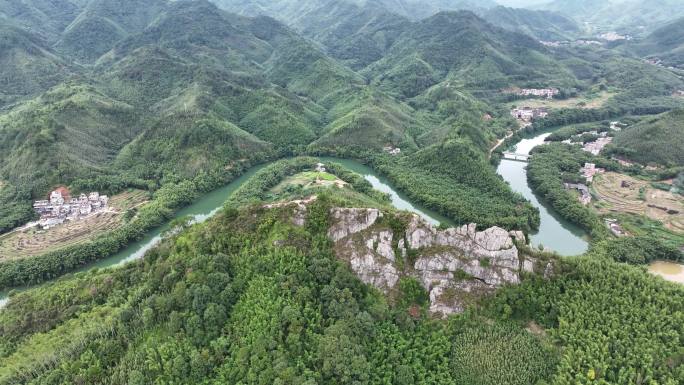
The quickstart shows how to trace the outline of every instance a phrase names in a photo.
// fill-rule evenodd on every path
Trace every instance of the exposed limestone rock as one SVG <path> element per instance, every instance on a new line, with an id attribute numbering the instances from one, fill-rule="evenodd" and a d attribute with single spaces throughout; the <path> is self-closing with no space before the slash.
<path id="1" fill-rule="evenodd" d="M 350 235 L 355 234 L 368 228 L 374 224 L 383 214 L 377 209 L 355 209 L 339 208 L 332 210 L 332 219 L 334 223 L 328 233 L 329 237 L 336 242 Z"/>
<path id="2" fill-rule="evenodd" d="M 387 293 L 392 292 L 401 277 L 412 277 L 418 280 L 430 294 L 430 312 L 445 315 L 461 312 L 471 299 L 487 294 L 504 285 L 520 283 L 520 271 L 534 272 L 535 261 L 530 259 L 520 260 L 519 253 L 512 238 L 524 242 L 524 234 L 494 227 L 478 232 L 475 224 L 442 230 L 437 229 L 416 215 L 411 215 L 404 234 L 394 235 L 392 230 L 377 221 L 384 215 L 378 209 L 332 209 L 332 226 L 327 234 L 336 244 L 336 252 L 338 257 L 349 262 L 354 272 L 365 282 Z M 409 255 L 415 257 L 414 261 L 407 260 Z M 400 257 L 405 263 L 396 263 Z M 401 271 L 396 266 L 404 266 Z"/>
<path id="3" fill-rule="evenodd" d="M 543 275 L 544 279 L 549 279 L 553 277 L 554 273 L 554 267 L 552 263 L 548 263 L 545 268 L 544 271 Z"/>
<path id="4" fill-rule="evenodd" d="M 510 236 L 514 239 L 521 244 L 527 244 L 527 241 L 525 235 L 522 231 L 510 231 Z"/>
<path id="5" fill-rule="evenodd" d="M 440 314 L 444 316 L 451 314 L 459 313 L 463 312 L 468 304 L 464 297 L 471 295 L 477 295 L 477 293 L 486 293 L 492 289 L 482 282 L 474 281 L 465 281 L 455 282 L 452 280 L 443 280 L 430 289 L 429 295 L 430 297 L 430 307 L 429 309 L 432 314 Z"/>
<path id="6" fill-rule="evenodd" d="M 392 245 L 393 235 L 391 231 L 383 230 L 385 231 L 372 232 L 368 237 L 363 239 L 363 247 L 357 247 L 360 240 L 353 237 L 349 237 L 341 241 L 343 247 L 337 247 L 340 251 L 339 256 L 350 262 L 352 269 L 364 283 L 370 284 L 382 290 L 388 291 L 395 287 L 400 277 L 394 263 L 396 259 Z"/>
<path id="7" fill-rule="evenodd" d="M 529 259 L 525 259 L 523 263 L 523 271 L 530 273 L 533 273 L 535 264 L 534 261 L 533 261 Z"/>

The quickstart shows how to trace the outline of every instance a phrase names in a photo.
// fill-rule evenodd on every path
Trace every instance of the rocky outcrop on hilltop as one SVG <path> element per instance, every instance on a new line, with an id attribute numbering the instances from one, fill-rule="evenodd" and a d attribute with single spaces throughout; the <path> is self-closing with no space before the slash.
<path id="1" fill-rule="evenodd" d="M 411 277 L 419 281 L 430 294 L 430 312 L 445 315 L 462 312 L 468 303 L 505 285 L 519 283 L 521 272 L 543 273 L 546 266 L 538 266 L 537 261 L 523 258 L 513 240 L 524 242 L 524 234 L 494 227 L 478 232 L 475 224 L 442 230 L 431 225 L 418 216 L 411 214 L 386 214 L 376 209 L 334 208 L 331 213 L 332 223 L 328 233 L 335 246 L 337 256 L 349 263 L 353 271 L 365 282 L 389 294 L 396 290 L 401 277 Z"/>

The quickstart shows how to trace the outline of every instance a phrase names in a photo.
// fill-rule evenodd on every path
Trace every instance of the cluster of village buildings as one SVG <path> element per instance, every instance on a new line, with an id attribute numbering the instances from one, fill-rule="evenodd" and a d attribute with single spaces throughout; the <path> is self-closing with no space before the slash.
<path id="1" fill-rule="evenodd" d="M 580 172 L 585 179 L 587 184 L 577 183 L 579 184 L 569 183 L 565 183 L 564 186 L 567 190 L 568 189 L 578 190 L 580 194 L 579 201 L 585 206 L 592 202 L 592 197 L 588 185 L 592 183 L 595 175 L 601 173 L 605 173 L 605 169 L 601 168 L 597 168 L 595 164 L 591 163 L 585 163 L 584 167 L 580 168 Z"/>
<path id="2" fill-rule="evenodd" d="M 596 141 L 584 143 L 583 150 L 592 154 L 593 155 L 598 156 L 603 149 L 609 144 L 612 143 L 613 138 L 606 135 L 608 133 L 603 132 L 601 137 L 599 137 Z"/>
<path id="3" fill-rule="evenodd" d="M 560 94 L 560 90 L 556 88 L 544 88 L 540 89 L 532 88 L 522 88 L 524 89 L 516 88 L 505 90 L 506 93 L 512 93 L 516 95 L 521 96 L 543 97 L 548 99 L 552 99 L 555 96 Z"/>
<path id="4" fill-rule="evenodd" d="M 611 42 L 625 40 L 629 41 L 633 39 L 633 37 L 629 35 L 623 35 L 616 32 L 606 32 L 596 36 L 596 39 L 579 39 L 572 41 L 568 40 L 554 41 L 547 41 L 541 40 L 538 42 L 547 47 L 577 46 L 602 46 L 606 42 Z"/>
<path id="5" fill-rule="evenodd" d="M 585 134 L 600 136 L 596 141 L 588 142 L 583 144 L 583 150 L 597 156 L 600 154 L 603 149 L 613 141 L 613 137 L 608 136 L 608 132 L 599 132 L 595 130 L 584 133 Z M 610 129 L 613 131 L 621 131 L 624 125 L 618 121 L 610 123 Z M 568 139 L 563 141 L 563 143 L 570 144 L 581 144 L 581 143 L 573 141 L 573 139 Z"/>
<path id="6" fill-rule="evenodd" d="M 596 174 L 605 172 L 605 170 L 601 168 L 596 168 L 595 164 L 590 163 L 586 163 L 584 167 L 580 170 L 587 181 L 587 184 L 577 183 L 579 184 L 565 183 L 564 186 L 567 189 L 571 189 L 579 191 L 580 195 L 579 200 L 582 204 L 586 206 L 590 204 L 592 200 L 592 196 L 589 187 L 586 185 L 593 181 L 593 178 Z M 605 219 L 605 224 L 614 235 L 618 237 L 623 237 L 629 235 L 621 226 L 616 219 Z"/>
<path id="7" fill-rule="evenodd" d="M 601 41 L 595 40 L 579 39 L 574 41 L 538 41 L 543 45 L 547 47 L 578 46 L 587 46 L 589 45 L 600 46 L 604 44 Z"/>
<path id="8" fill-rule="evenodd" d="M 623 126 L 627 126 L 617 121 L 613 121 L 615 122 L 610 122 L 610 129 L 613 131 L 621 131 L 623 127 Z"/>
<path id="9" fill-rule="evenodd" d="M 658 67 L 665 68 L 672 70 L 676 70 L 676 67 L 667 65 L 659 58 L 655 57 L 644 60 L 648 64 L 650 64 Z"/>
<path id="10" fill-rule="evenodd" d="M 109 199 L 106 195 L 101 195 L 97 192 L 92 192 L 88 195 L 82 194 L 77 198 L 71 198 L 65 189 L 52 191 L 48 200 L 43 200 L 35 201 L 33 206 L 35 211 L 40 215 L 39 226 L 46 229 L 59 225 L 66 221 L 77 220 L 87 216 L 93 213 L 102 211 L 107 207 Z"/>
<path id="11" fill-rule="evenodd" d="M 389 146 L 387 146 L 382 149 L 385 151 L 385 152 L 393 156 L 397 156 L 397 155 L 401 154 L 401 149 L 397 147 Z"/>
<path id="12" fill-rule="evenodd" d="M 599 35 L 598 34 L 598 38 L 606 41 L 613 42 L 613 41 L 628 40 L 626 41 L 632 40 L 632 36 L 628 35 L 622 35 L 616 32 L 606 32 Z"/>
<path id="13" fill-rule="evenodd" d="M 605 169 L 601 168 L 597 168 L 595 164 L 593 163 L 585 163 L 584 168 L 583 166 L 580 170 L 581 175 L 585 178 L 588 184 L 593 182 L 593 179 L 595 175 L 605 173 Z"/>
<path id="14" fill-rule="evenodd" d="M 544 107 L 535 108 L 529 107 L 523 107 L 521 108 L 516 108 L 511 111 L 511 115 L 515 118 L 521 123 L 523 127 L 531 125 L 534 119 L 543 118 L 548 116 L 548 109 Z"/>

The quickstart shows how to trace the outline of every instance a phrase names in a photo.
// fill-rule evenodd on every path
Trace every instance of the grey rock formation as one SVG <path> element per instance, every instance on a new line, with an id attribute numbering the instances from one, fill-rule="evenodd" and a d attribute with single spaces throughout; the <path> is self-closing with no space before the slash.
<path id="1" fill-rule="evenodd" d="M 355 234 L 368 228 L 374 224 L 378 218 L 381 218 L 383 214 L 377 209 L 367 209 L 339 208 L 333 210 L 332 215 L 334 224 L 329 231 L 328 234 L 331 239 L 336 242 L 350 235 Z"/>
<path id="2" fill-rule="evenodd" d="M 405 234 L 394 234 L 389 227 L 377 222 L 384 214 L 376 209 L 337 208 L 332 210 L 332 225 L 327 235 L 335 242 L 335 249 L 338 257 L 349 262 L 352 269 L 363 281 L 387 293 L 392 293 L 401 277 L 413 277 L 423 284 L 430 297 L 430 311 L 435 314 L 446 315 L 463 311 L 469 300 L 490 293 L 503 285 L 520 283 L 520 271 L 534 272 L 536 261 L 529 259 L 522 260 L 512 238 L 524 242 L 524 234 L 494 227 L 478 232 L 475 224 L 442 230 L 436 228 L 416 215 L 410 215 Z M 399 265 L 396 258 L 400 258 L 405 262 Z M 413 259 L 412 263 L 408 258 L 409 254 Z"/>

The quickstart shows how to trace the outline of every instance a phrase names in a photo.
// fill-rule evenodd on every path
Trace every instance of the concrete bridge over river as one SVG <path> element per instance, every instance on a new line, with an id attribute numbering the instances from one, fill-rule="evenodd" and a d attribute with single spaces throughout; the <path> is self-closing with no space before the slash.
<path id="1" fill-rule="evenodd" d="M 524 162 L 528 162 L 532 155 L 528 154 L 517 153 L 511 152 L 503 152 L 503 157 L 504 159 L 517 161 Z"/>

